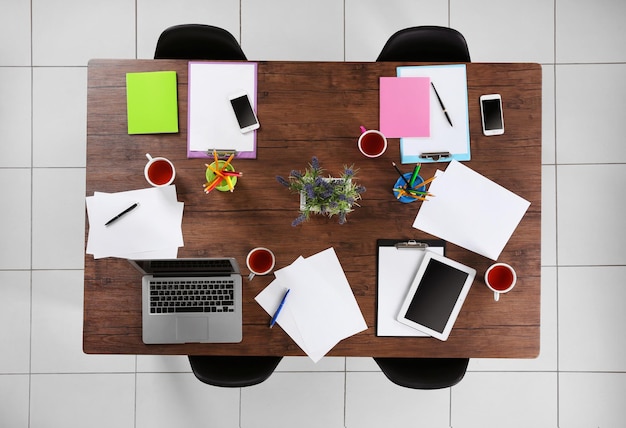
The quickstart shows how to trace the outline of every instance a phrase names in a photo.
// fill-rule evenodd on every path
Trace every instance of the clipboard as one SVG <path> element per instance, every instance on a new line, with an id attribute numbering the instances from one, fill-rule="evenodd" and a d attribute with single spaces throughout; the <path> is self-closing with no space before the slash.
<path id="1" fill-rule="evenodd" d="M 467 161 L 471 160 L 467 80 L 466 64 L 452 64 L 448 65 L 420 66 L 403 66 L 397 68 L 397 77 L 429 77 L 438 94 L 432 92 L 430 98 L 430 136 L 419 138 L 413 137 L 400 139 L 401 162 L 405 164 L 412 163 L 448 162 L 452 160 Z M 439 101 L 439 97 L 452 121 L 452 127 L 447 120 Z"/>
<path id="2" fill-rule="evenodd" d="M 402 239 L 378 239 L 377 244 L 377 270 L 376 317 L 376 336 L 395 336 L 430 337 L 426 334 L 397 321 L 397 317 L 404 300 L 426 251 L 432 251 L 441 255 L 445 255 L 446 240 L 425 240 L 421 241 Z"/>
<path id="3" fill-rule="evenodd" d="M 256 112 L 257 101 L 257 62 L 222 62 L 190 61 L 188 67 L 188 113 L 187 158 L 213 158 L 213 151 L 217 151 L 219 159 L 225 159 L 234 153 L 237 159 L 256 159 L 257 141 L 257 129 L 242 135 L 229 101 L 229 95 L 243 90 L 247 93 Z"/>

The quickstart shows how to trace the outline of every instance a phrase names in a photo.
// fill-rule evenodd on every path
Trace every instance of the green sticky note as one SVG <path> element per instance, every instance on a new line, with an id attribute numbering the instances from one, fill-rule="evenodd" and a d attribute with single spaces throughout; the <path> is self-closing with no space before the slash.
<path id="1" fill-rule="evenodd" d="M 176 71 L 160 71 L 156 72 L 126 73 L 128 134 L 178 133 L 177 86 Z"/>

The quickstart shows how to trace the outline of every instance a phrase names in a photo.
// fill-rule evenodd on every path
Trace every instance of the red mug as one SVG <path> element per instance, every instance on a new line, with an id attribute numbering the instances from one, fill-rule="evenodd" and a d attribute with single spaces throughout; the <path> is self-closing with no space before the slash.
<path id="1" fill-rule="evenodd" d="M 153 157 L 149 154 L 146 154 L 148 161 L 144 169 L 144 175 L 149 184 L 155 187 L 161 187 L 169 185 L 174 181 L 175 175 L 175 169 L 173 163 L 165 157 Z"/>
<path id="2" fill-rule="evenodd" d="M 358 140 L 358 148 L 363 155 L 370 158 L 375 158 L 380 156 L 387 150 L 387 139 L 380 131 L 374 130 L 367 130 L 361 125 L 361 134 Z"/>
<path id="3" fill-rule="evenodd" d="M 263 247 L 258 247 L 251 250 L 248 254 L 246 259 L 246 263 L 250 273 L 248 280 L 252 280 L 255 275 L 264 275 L 268 274 L 273 270 L 275 263 L 275 257 L 271 250 Z"/>
<path id="4" fill-rule="evenodd" d="M 515 270 L 510 265 L 503 263 L 496 263 L 488 268 L 485 274 L 485 283 L 494 293 L 494 300 L 498 301 L 501 294 L 507 293 L 513 289 L 516 283 L 517 278 Z"/>

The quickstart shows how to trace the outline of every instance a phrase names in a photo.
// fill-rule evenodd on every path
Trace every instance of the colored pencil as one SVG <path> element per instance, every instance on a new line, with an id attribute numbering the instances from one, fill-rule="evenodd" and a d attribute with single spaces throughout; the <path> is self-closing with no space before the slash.
<path id="1" fill-rule="evenodd" d="M 214 180 L 211 183 L 205 184 L 205 188 L 204 190 L 207 194 L 211 191 L 221 182 L 221 178 L 220 178 L 216 176 Z"/>
<path id="2" fill-rule="evenodd" d="M 230 164 L 236 153 L 232 153 L 227 160 L 221 170 L 221 171 L 225 171 Z M 230 192 L 234 192 L 234 186 L 230 177 L 231 176 L 226 176 L 226 180 L 229 187 Z"/>
<path id="3" fill-rule="evenodd" d="M 221 171 L 226 169 L 230 164 L 235 155 L 236 154 L 232 153 L 227 160 L 221 169 L 220 169 Z"/>
<path id="4" fill-rule="evenodd" d="M 397 199 L 399 199 L 402 197 L 409 197 L 417 200 L 424 201 L 428 201 L 425 196 L 416 195 L 408 193 L 403 189 L 400 189 L 399 193 L 398 191 Z"/>
<path id="5" fill-rule="evenodd" d="M 421 187 L 430 183 L 437 177 L 435 176 L 434 176 L 429 179 L 425 180 L 424 182 L 420 183 L 420 187 Z"/>
<path id="6" fill-rule="evenodd" d="M 225 182 L 226 181 L 229 188 L 230 192 L 232 192 L 234 191 L 234 187 L 230 176 L 228 176 L 224 177 Z"/>
<path id="7" fill-rule="evenodd" d="M 400 192 L 401 191 L 408 193 L 426 196 L 429 196 L 434 197 L 435 195 L 431 193 L 426 191 L 422 191 L 413 189 L 407 189 L 403 187 L 401 188 L 395 188 L 392 190 Z"/>
<path id="8" fill-rule="evenodd" d="M 220 177 L 225 178 L 225 176 L 222 171 L 219 170 L 215 168 L 210 165 L 206 164 L 206 167 L 212 171 L 215 175 Z"/>
<path id="9" fill-rule="evenodd" d="M 403 180 L 406 184 L 407 186 L 412 187 L 404 176 L 404 174 L 400 171 L 395 162 L 392 162 L 392 165 Z"/>
<path id="10" fill-rule="evenodd" d="M 421 168 L 421 164 L 419 162 L 415 167 L 411 177 L 409 181 L 409 185 L 412 189 L 414 186 L 416 178 L 417 179 L 419 172 Z"/>

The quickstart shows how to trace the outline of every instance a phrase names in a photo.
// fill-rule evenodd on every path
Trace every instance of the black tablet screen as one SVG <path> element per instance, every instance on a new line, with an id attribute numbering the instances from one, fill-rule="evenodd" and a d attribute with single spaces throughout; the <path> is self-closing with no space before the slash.
<path id="1" fill-rule="evenodd" d="M 461 292 L 464 284 L 468 277 L 466 273 L 432 258 L 425 270 L 424 274 L 404 317 L 412 321 L 425 326 L 435 331 L 442 333 Z"/>

